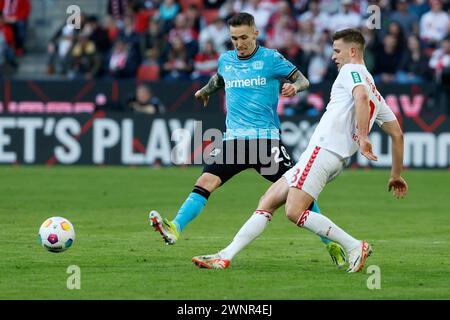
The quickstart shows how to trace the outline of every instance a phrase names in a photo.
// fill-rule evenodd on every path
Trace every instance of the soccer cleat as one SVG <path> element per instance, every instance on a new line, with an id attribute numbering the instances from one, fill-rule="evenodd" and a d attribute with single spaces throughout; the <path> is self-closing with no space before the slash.
<path id="1" fill-rule="evenodd" d="M 222 259 L 217 253 L 213 255 L 197 256 L 192 258 L 192 260 L 196 266 L 200 268 L 217 269 L 225 269 L 229 266 L 230 262 L 230 260 Z"/>
<path id="2" fill-rule="evenodd" d="M 331 242 L 326 245 L 326 248 L 331 257 L 332 260 L 335 265 L 340 269 L 346 264 L 347 260 L 347 258 L 344 250 L 342 246 L 335 242 Z"/>
<path id="3" fill-rule="evenodd" d="M 357 247 L 353 249 L 348 252 L 349 267 L 347 270 L 348 273 L 360 272 L 363 268 L 367 258 L 372 254 L 372 250 L 370 245 L 365 241 L 362 241 L 360 246 Z"/>
<path id="4" fill-rule="evenodd" d="M 163 219 L 160 214 L 156 210 L 152 210 L 149 214 L 150 225 L 154 228 L 154 230 L 160 233 L 167 245 L 173 245 L 177 241 L 180 236 L 175 225 L 167 219 Z"/>

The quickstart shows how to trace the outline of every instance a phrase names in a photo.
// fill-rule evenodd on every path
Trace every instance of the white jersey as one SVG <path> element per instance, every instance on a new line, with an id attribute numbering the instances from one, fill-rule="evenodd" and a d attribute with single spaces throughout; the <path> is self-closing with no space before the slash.
<path id="1" fill-rule="evenodd" d="M 333 84 L 330 96 L 330 100 L 322 117 L 311 138 L 309 145 L 319 146 L 332 152 L 344 158 L 352 156 L 358 149 L 358 144 L 356 124 L 356 118 L 354 108 L 355 104 L 352 92 L 355 87 L 359 85 L 364 85 L 368 91 L 370 106 L 370 112 L 369 131 L 375 121 L 380 126 L 385 122 L 397 120 L 395 116 L 375 87 L 373 78 L 364 65 L 358 64 L 345 64 L 341 69 L 336 79 Z"/>

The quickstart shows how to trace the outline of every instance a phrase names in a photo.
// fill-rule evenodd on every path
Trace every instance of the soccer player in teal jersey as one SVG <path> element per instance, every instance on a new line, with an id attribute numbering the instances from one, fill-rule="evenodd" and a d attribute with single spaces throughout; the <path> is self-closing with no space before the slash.
<path id="1" fill-rule="evenodd" d="M 214 162 L 205 166 L 202 174 L 197 180 L 193 189 L 181 207 L 173 220 L 163 219 L 157 211 L 152 210 L 149 215 L 150 223 L 154 229 L 160 233 L 167 244 L 174 244 L 187 224 L 198 216 L 206 204 L 211 193 L 241 171 L 251 168 L 255 169 L 265 178 L 272 182 L 276 181 L 288 170 L 292 167 L 292 162 L 280 140 L 280 121 L 276 111 L 280 89 L 280 78 L 290 81 L 282 85 L 281 96 L 291 97 L 309 87 L 309 82 L 299 70 L 276 50 L 266 48 L 257 44 L 258 29 L 256 29 L 253 16 L 247 13 L 239 13 L 228 20 L 231 37 L 235 50 L 227 51 L 220 56 L 218 63 L 218 71 L 203 88 L 195 92 L 195 98 L 202 99 L 206 107 L 210 95 L 224 88 L 226 95 L 227 114 L 226 119 L 226 130 L 222 145 L 211 152 Z M 260 234 L 271 219 L 276 208 L 272 210 L 257 210 L 245 225 L 249 228 L 255 228 L 254 234 Z M 345 265 L 346 257 L 341 245 L 322 238 L 334 263 L 339 267 Z M 245 232 L 246 236 L 239 240 L 235 250 L 239 250 L 253 240 L 252 232 Z M 248 155 L 256 152 L 271 159 L 268 163 L 259 158 L 256 163 L 251 162 Z M 245 163 L 236 163 L 236 157 L 245 152 Z M 316 213 L 320 210 L 315 202 L 310 206 Z M 257 148 L 253 148 L 250 141 L 256 142 Z"/>

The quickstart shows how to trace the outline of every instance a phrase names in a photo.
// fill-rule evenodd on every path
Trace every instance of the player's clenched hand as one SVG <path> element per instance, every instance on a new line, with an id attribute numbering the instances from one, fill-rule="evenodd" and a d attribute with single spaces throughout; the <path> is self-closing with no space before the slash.
<path id="1" fill-rule="evenodd" d="M 374 155 L 372 150 L 372 146 L 368 138 L 360 138 L 359 141 L 359 146 L 361 154 L 367 158 L 368 159 L 373 161 L 377 161 L 377 156 Z"/>
<path id="2" fill-rule="evenodd" d="M 203 91 L 199 90 L 197 92 L 196 90 L 195 97 L 196 99 L 201 100 L 199 99 L 203 100 L 204 107 L 206 107 L 208 103 L 209 99 L 209 96 L 206 94 L 201 92 Z"/>
<path id="3" fill-rule="evenodd" d="M 388 184 L 388 189 L 389 193 L 393 188 L 393 193 L 396 198 L 402 198 L 406 195 L 408 190 L 408 186 L 405 180 L 401 177 L 391 177 Z"/>
<path id="4" fill-rule="evenodd" d="M 285 97 L 291 97 L 297 94 L 296 88 L 293 84 L 289 83 L 284 83 L 282 87 L 281 95 Z"/>

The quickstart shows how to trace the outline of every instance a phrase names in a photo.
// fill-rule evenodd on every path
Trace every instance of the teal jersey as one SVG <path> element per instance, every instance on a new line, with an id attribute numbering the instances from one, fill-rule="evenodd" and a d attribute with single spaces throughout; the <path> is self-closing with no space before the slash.
<path id="1" fill-rule="evenodd" d="M 245 58 L 239 58 L 235 50 L 228 51 L 220 55 L 218 63 L 218 74 L 224 79 L 226 95 L 226 105 L 227 111 L 225 140 L 234 139 L 253 139 L 257 138 L 280 139 L 280 121 L 276 111 L 278 102 L 281 78 L 288 78 L 298 70 L 276 50 L 258 46 L 252 54 Z"/>

